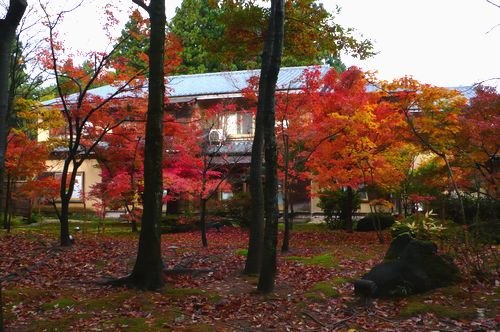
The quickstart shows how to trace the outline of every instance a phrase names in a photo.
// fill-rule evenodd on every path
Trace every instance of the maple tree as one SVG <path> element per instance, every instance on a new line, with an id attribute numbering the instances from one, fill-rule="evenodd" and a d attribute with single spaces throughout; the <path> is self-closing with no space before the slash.
<path id="1" fill-rule="evenodd" d="M 500 108 L 500 95 L 494 87 L 483 86 L 479 85 L 475 90 L 475 96 L 471 98 L 469 104 L 460 116 L 460 131 L 457 137 L 460 162 L 464 167 L 471 169 L 474 174 L 482 180 L 480 186 L 488 196 L 494 198 L 498 197 L 498 185 L 499 177 L 497 167 L 495 160 L 500 148 L 499 142 L 500 140 L 500 117 L 498 111 Z"/>
<path id="2" fill-rule="evenodd" d="M 41 144 L 34 140 L 30 140 L 23 132 L 14 132 L 9 136 L 8 143 L 5 166 L 6 184 L 6 190 L 4 206 L 5 207 L 3 220 L 4 228 L 10 231 L 11 212 L 9 209 L 12 204 L 13 195 L 20 195 L 21 192 L 16 191 L 15 185 L 18 180 L 32 180 L 46 170 L 45 160 L 48 156 L 47 147 L 43 144 Z"/>
<path id="3" fill-rule="evenodd" d="M 94 150 L 106 135 L 132 117 L 140 110 L 140 106 L 134 105 L 125 98 L 116 101 L 117 96 L 126 92 L 128 97 L 133 97 L 135 91 L 141 87 L 140 73 L 119 62 L 113 61 L 111 56 L 120 43 L 109 53 L 90 52 L 89 57 L 94 59 L 92 70 L 75 64 L 72 58 L 63 56 L 64 50 L 62 43 L 57 40 L 57 26 L 63 16 L 62 12 L 52 16 L 42 5 L 49 34 L 47 47 L 40 50 L 39 58 L 47 69 L 52 72 L 55 80 L 58 97 L 56 107 L 60 108 L 63 115 L 66 141 L 62 153 L 64 163 L 61 176 L 60 195 L 61 202 L 59 215 L 61 228 L 60 241 L 62 246 L 70 246 L 68 219 L 69 205 L 75 186 L 76 177 L 80 166 L 90 157 Z M 99 97 L 88 92 L 92 87 L 103 84 L 115 84 L 116 90 L 105 97 Z M 68 92 L 77 90 L 75 94 L 68 94 Z M 111 66 L 117 70 L 110 70 Z M 107 15 L 113 15 L 108 11 Z"/>
<path id="4" fill-rule="evenodd" d="M 460 130 L 460 116 L 464 109 L 467 101 L 459 91 L 423 84 L 413 79 L 406 77 L 383 85 L 383 89 L 393 101 L 393 105 L 404 115 L 409 131 L 412 135 L 415 143 L 438 156 L 445 164 L 452 188 L 459 201 L 461 223 L 466 224 L 465 212 L 461 193 L 456 176 L 451 164 L 456 155 L 456 137 Z"/>
<path id="5" fill-rule="evenodd" d="M 136 118 L 136 122 L 124 124 L 117 128 L 103 139 L 103 145 L 95 148 L 95 156 L 101 167 L 101 181 L 95 184 L 90 192 L 90 196 L 95 198 L 94 205 L 98 210 L 103 219 L 106 214 L 106 209 L 125 209 L 128 220 L 131 224 L 133 232 L 137 232 L 137 222 L 139 221 L 142 208 L 140 197 L 142 193 L 143 174 L 144 127 L 142 122 L 138 122 Z"/>

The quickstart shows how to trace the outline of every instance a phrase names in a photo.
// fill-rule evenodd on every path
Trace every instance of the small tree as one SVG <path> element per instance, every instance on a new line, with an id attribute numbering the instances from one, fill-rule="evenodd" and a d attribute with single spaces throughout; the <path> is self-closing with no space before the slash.
<path id="1" fill-rule="evenodd" d="M 49 34 L 47 48 L 40 51 L 40 59 L 48 70 L 52 71 L 55 80 L 58 97 L 57 107 L 61 109 L 65 123 L 66 140 L 63 154 L 64 162 L 61 177 L 60 195 L 61 205 L 59 214 L 61 227 L 60 242 L 62 246 L 70 246 L 68 215 L 69 217 L 69 204 L 74 191 L 76 178 L 78 170 L 85 160 L 89 158 L 105 136 L 133 116 L 133 112 L 139 110 L 142 106 L 133 103 L 130 99 L 122 99 L 118 102 L 116 97 L 128 91 L 130 97 L 132 91 L 141 87 L 137 83 L 141 73 L 129 68 L 118 62 L 113 62 L 111 57 L 114 51 L 120 46 L 120 42 L 116 44 L 114 49 L 109 53 L 92 52 L 89 56 L 93 59 L 92 67 L 75 65 L 71 57 L 65 59 L 61 65 L 62 54 L 64 50 L 61 43 L 57 41 L 57 35 L 56 28 L 62 17 L 64 12 L 52 15 L 42 5 Z M 89 91 L 93 87 L 102 84 L 119 82 L 114 92 L 105 97 L 93 96 Z M 68 95 L 68 91 L 75 91 L 75 94 Z M 113 66 L 115 70 L 109 70 Z"/>

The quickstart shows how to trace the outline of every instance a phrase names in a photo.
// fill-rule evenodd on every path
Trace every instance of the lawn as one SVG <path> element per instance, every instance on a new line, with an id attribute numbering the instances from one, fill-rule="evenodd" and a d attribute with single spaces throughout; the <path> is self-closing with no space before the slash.
<path id="1" fill-rule="evenodd" d="M 138 234 L 131 234 L 129 226 L 118 223 L 108 223 L 103 234 L 95 222 L 88 222 L 84 232 L 77 232 L 75 244 L 69 248 L 57 248 L 57 224 L 44 224 L 14 229 L 11 234 L 0 233 L 0 276 L 8 278 L 3 284 L 4 314 L 8 331 L 74 331 L 78 330 L 169 331 L 257 331 L 382 330 L 494 330 L 498 315 L 498 287 L 474 284 L 465 279 L 459 285 L 403 299 L 378 299 L 367 305 L 354 297 L 352 281 L 363 274 L 382 259 L 387 246 L 378 244 L 376 235 L 368 232 L 351 234 L 303 225 L 293 233 L 290 253 L 279 255 L 279 268 L 276 291 L 270 295 L 262 295 L 255 292 L 258 277 L 241 275 L 246 255 L 247 233 L 239 228 L 225 227 L 221 233 L 211 229 L 208 234 L 209 248 L 201 247 L 198 232 L 166 234 L 162 237 L 164 262 L 169 269 L 179 264 L 196 269 L 204 269 L 204 273 L 165 276 L 167 286 L 157 292 L 145 292 L 101 285 L 102 280 L 124 276 L 131 271 L 136 253 Z M 83 227 L 78 222 L 71 226 Z"/>

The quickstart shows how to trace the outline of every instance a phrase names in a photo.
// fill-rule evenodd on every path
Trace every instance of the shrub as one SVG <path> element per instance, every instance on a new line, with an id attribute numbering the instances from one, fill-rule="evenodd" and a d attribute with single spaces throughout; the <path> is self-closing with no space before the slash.
<path id="1" fill-rule="evenodd" d="M 432 217 L 432 210 L 422 215 L 418 216 L 416 215 L 412 215 L 400 221 L 396 221 L 391 228 L 392 237 L 396 237 L 405 234 L 407 234 L 414 238 L 422 240 L 428 240 L 435 239 L 441 236 L 445 228 L 440 222 Z"/>
<path id="2" fill-rule="evenodd" d="M 347 191 L 341 190 L 335 190 L 325 189 L 320 192 L 318 207 L 322 209 L 325 215 L 325 221 L 330 229 L 340 229 L 344 228 L 346 221 L 345 219 L 349 213 L 351 215 L 359 208 L 361 200 L 357 192 L 353 192 L 351 203 L 348 201 L 350 198 Z M 351 211 L 346 211 L 349 205 L 351 207 Z"/>
<path id="3" fill-rule="evenodd" d="M 386 229 L 392 226 L 395 221 L 395 217 L 389 214 L 383 213 L 379 213 L 378 216 L 375 214 L 369 214 L 358 221 L 356 229 L 358 231 L 372 231 L 376 230 L 374 226 L 377 221 L 377 217 L 380 222 L 381 230 Z"/>
<path id="4" fill-rule="evenodd" d="M 249 193 L 241 192 L 234 195 L 231 199 L 227 200 L 224 204 L 225 216 L 231 219 L 235 223 L 241 227 L 245 227 L 246 228 L 250 226 L 251 197 Z"/>

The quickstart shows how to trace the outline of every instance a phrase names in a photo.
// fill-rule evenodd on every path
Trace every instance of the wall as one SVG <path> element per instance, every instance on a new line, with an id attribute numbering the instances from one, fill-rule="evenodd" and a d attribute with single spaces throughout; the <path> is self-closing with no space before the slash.
<path id="1" fill-rule="evenodd" d="M 83 191 L 85 196 L 89 196 L 88 195 L 91 189 L 91 186 L 101 181 L 100 171 L 101 172 L 99 165 L 96 159 L 90 159 L 84 161 L 78 172 L 83 174 Z M 79 198 L 74 198 L 70 204 L 70 208 L 81 209 L 85 207 L 90 210 L 95 210 L 93 205 L 96 201 L 87 198 L 86 202 Z M 64 160 L 46 160 L 47 172 L 52 172 L 57 173 L 62 172 Z M 73 196 L 77 196 L 76 192 Z"/>

